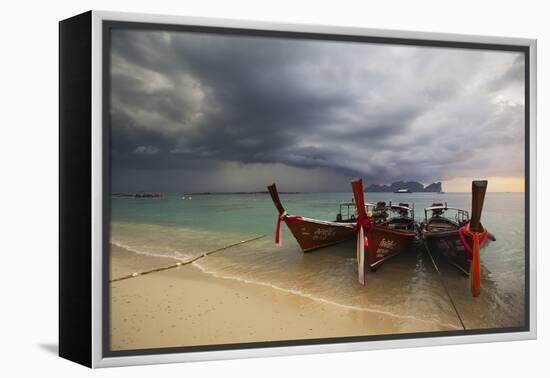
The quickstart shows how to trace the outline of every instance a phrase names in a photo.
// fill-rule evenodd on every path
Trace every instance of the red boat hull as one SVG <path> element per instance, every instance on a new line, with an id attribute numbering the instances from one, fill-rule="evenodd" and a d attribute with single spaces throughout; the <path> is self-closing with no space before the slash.
<path id="1" fill-rule="evenodd" d="M 354 224 L 334 222 L 322 221 L 307 218 L 303 218 L 298 221 L 288 222 L 287 225 L 303 251 L 308 252 L 320 248 L 335 244 L 351 238 L 355 237 L 356 233 Z"/>
<path id="2" fill-rule="evenodd" d="M 335 244 L 349 239 L 356 238 L 356 231 L 355 224 L 349 223 L 330 222 L 304 218 L 300 220 L 287 223 L 287 226 L 304 252 L 309 252 L 317 249 Z M 409 248 L 416 235 L 416 232 L 405 230 L 394 230 L 381 226 L 374 225 L 368 233 L 367 261 L 370 269 L 374 269 L 382 262 L 392 257 Z"/>
<path id="3" fill-rule="evenodd" d="M 406 230 L 397 230 L 382 226 L 374 225 L 368 233 L 367 262 L 370 270 L 374 270 L 382 263 L 392 257 L 397 255 L 410 247 L 416 235 L 416 231 Z"/>

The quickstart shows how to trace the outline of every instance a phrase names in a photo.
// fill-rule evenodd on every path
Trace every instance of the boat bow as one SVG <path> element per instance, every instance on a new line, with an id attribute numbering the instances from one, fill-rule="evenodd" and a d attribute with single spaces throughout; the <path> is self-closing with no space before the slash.
<path id="1" fill-rule="evenodd" d="M 282 223 L 285 223 L 293 235 L 304 252 L 308 252 L 320 248 L 341 242 L 354 236 L 354 225 L 349 223 L 318 220 L 301 216 L 289 215 L 282 205 L 276 185 L 272 184 L 267 188 L 278 213 L 277 223 L 275 235 L 275 244 L 280 247 L 282 243 Z"/>

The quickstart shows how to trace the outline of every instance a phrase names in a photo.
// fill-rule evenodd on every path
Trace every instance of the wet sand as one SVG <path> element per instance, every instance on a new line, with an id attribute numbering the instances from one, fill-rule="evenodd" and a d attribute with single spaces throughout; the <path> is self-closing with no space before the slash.
<path id="1" fill-rule="evenodd" d="M 456 329 L 449 325 L 437 325 L 417 319 L 401 319 L 381 313 L 358 310 L 320 301 L 274 288 L 216 276 L 201 271 L 197 265 L 191 264 L 177 268 L 111 283 L 111 350 L 118 350 L 236 343 L 368 335 L 401 332 L 408 330 L 417 332 Z M 112 245 L 111 256 L 111 279 L 136 272 L 172 264 L 176 261 L 170 258 L 154 257 L 134 253 Z"/>

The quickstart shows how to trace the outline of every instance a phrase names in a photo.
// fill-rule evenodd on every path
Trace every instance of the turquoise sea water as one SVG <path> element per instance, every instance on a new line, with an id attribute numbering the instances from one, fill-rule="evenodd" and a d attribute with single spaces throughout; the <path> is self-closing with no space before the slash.
<path id="1" fill-rule="evenodd" d="M 277 216 L 272 202 L 268 194 L 204 195 L 185 196 L 172 194 L 160 199 L 112 198 L 111 242 L 137 253 L 174 257 L 184 260 L 200 253 L 265 233 L 265 238 L 238 246 L 197 261 L 193 266 L 215 276 L 261 285 L 311 298 L 312 302 L 321 301 L 348 308 L 351 313 L 365 311 L 376 312 L 394 319 L 402 332 L 414 332 L 420 321 L 424 330 L 454 329 L 461 327 L 442 285 L 448 288 L 468 328 L 488 328 L 523 325 L 525 256 L 524 193 L 487 193 L 481 222 L 498 238 L 482 250 L 482 295 L 478 298 L 471 298 L 468 287 L 468 279 L 442 261 L 436 261 L 443 275 L 443 284 L 420 242 L 408 251 L 384 264 L 377 272 L 368 274 L 366 287 L 358 286 L 353 241 L 304 254 L 284 225 L 283 248 L 275 248 L 273 241 Z M 351 193 L 281 194 L 282 203 L 290 214 L 334 221 L 339 203 L 351 200 Z M 415 204 L 415 219 L 421 221 L 425 215 L 423 209 L 435 202 L 446 202 L 451 206 L 469 209 L 471 200 L 470 193 L 414 193 L 410 194 L 366 193 L 366 201 L 375 203 L 380 200 Z"/>

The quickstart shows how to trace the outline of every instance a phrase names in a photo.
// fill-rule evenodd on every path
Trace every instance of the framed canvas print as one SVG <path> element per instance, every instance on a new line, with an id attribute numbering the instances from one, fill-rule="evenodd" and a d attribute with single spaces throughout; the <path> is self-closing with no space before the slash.
<path id="1" fill-rule="evenodd" d="M 91 11 L 60 22 L 60 271 L 60 356 L 93 367 L 339 351 L 528 339 L 536 337 L 536 126 L 536 41 L 527 39 L 267 23 Z"/>

